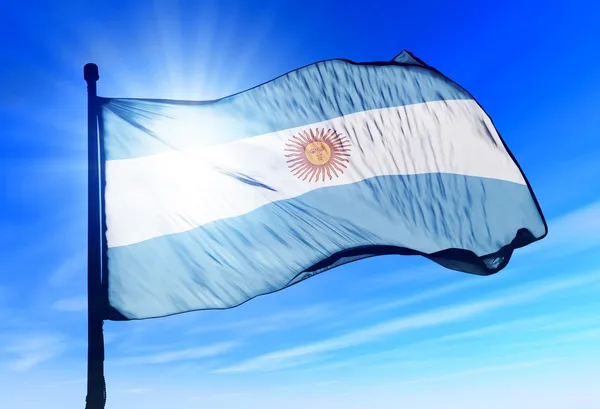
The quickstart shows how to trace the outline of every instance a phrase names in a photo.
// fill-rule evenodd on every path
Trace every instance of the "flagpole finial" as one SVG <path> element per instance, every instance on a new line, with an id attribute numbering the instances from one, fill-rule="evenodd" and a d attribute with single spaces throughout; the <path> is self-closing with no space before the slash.
<path id="1" fill-rule="evenodd" d="M 94 82 L 98 81 L 99 77 L 98 67 L 95 63 L 89 63 L 84 66 L 84 78 L 86 82 Z"/>

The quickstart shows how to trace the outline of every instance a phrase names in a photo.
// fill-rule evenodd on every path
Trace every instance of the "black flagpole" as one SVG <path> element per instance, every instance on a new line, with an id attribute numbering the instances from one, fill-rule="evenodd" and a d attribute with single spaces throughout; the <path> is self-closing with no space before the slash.
<path id="1" fill-rule="evenodd" d="M 102 228 L 100 170 L 100 149 L 98 133 L 98 108 L 96 83 L 99 78 L 97 65 L 89 63 L 84 66 L 84 78 L 87 83 L 88 101 L 88 357 L 86 409 L 104 409 L 106 398 L 104 378 L 104 366 L 103 316 L 105 299 L 102 292 L 102 261 Z"/>

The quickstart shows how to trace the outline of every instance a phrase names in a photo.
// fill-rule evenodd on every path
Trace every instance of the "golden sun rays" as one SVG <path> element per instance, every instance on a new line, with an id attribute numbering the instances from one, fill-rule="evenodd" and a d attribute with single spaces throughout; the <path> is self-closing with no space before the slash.
<path id="1" fill-rule="evenodd" d="M 333 176 L 337 177 L 343 173 L 349 163 L 350 151 L 350 144 L 347 137 L 331 129 L 322 129 L 316 128 L 315 130 L 311 129 L 302 131 L 292 137 L 288 140 L 285 157 L 288 158 L 287 163 L 293 175 L 304 181 L 308 179 L 309 182 L 316 181 L 325 181 L 326 176 L 332 181 Z"/>

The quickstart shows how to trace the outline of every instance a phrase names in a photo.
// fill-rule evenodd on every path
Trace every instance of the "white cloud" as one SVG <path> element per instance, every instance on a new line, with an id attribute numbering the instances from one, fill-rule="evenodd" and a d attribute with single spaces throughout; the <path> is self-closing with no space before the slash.
<path id="1" fill-rule="evenodd" d="M 150 392 L 152 390 L 149 388 L 132 388 L 128 389 L 125 389 L 121 391 L 125 393 L 136 394 L 141 394 Z"/>
<path id="2" fill-rule="evenodd" d="M 371 342 L 380 338 L 400 332 L 421 328 L 425 328 L 471 318 L 477 315 L 507 306 L 517 305 L 548 294 L 569 288 L 586 284 L 600 279 L 600 274 L 596 273 L 560 281 L 546 281 L 511 289 L 493 298 L 467 304 L 456 305 L 406 317 L 386 322 L 340 336 L 298 347 L 273 352 L 251 358 L 240 363 L 218 369 L 216 373 L 233 373 L 272 370 L 280 368 L 282 365 L 289 366 L 289 361 L 312 355 L 338 350 Z"/>
<path id="3" fill-rule="evenodd" d="M 374 277 L 369 275 L 361 277 L 359 286 L 363 290 L 377 290 L 383 288 L 387 288 L 400 286 L 417 282 L 425 282 L 438 281 L 449 276 L 448 271 L 437 265 L 428 265 L 417 267 L 405 267 L 389 273 L 379 274 Z"/>
<path id="4" fill-rule="evenodd" d="M 557 330 L 572 329 L 580 327 L 591 326 L 589 325 L 596 326 L 600 325 L 600 317 L 597 316 L 587 317 L 575 319 L 577 312 L 573 312 L 569 311 L 568 313 L 558 318 L 547 324 L 538 326 L 533 329 L 539 331 L 546 331 Z"/>
<path id="5" fill-rule="evenodd" d="M 551 317 L 537 317 L 515 321 L 507 322 L 491 325 L 476 329 L 443 336 L 426 340 L 419 344 L 428 343 L 445 343 L 457 341 L 489 334 L 501 332 L 521 327 L 524 327 L 548 321 Z"/>
<path id="6" fill-rule="evenodd" d="M 323 381 L 321 382 L 317 382 L 305 384 L 297 384 L 284 386 L 277 388 L 278 391 L 282 391 L 284 392 L 298 390 L 302 390 L 311 391 L 315 389 L 322 388 L 329 388 L 334 385 L 339 385 L 343 383 L 340 381 Z"/>
<path id="7" fill-rule="evenodd" d="M 554 219 L 548 222 L 549 230 L 547 237 L 524 248 L 518 250 L 518 254 L 521 255 L 536 252 L 543 252 L 545 256 L 556 257 L 561 257 L 592 249 L 600 246 L 600 200 L 584 207 L 580 208 L 560 217 Z"/>
<path id="8" fill-rule="evenodd" d="M 26 371 L 42 363 L 50 360 L 60 355 L 66 350 L 67 344 L 62 336 L 56 335 L 31 335 L 27 336 L 22 336 L 15 340 L 3 350 L 9 357 L 9 367 L 16 371 Z"/>
<path id="9" fill-rule="evenodd" d="M 600 328 L 593 328 L 595 329 L 590 329 L 578 332 L 572 333 L 563 337 L 559 338 L 558 342 L 571 342 L 584 341 L 592 339 L 596 340 L 600 338 Z"/>
<path id="10" fill-rule="evenodd" d="M 74 255 L 66 259 L 49 277 L 49 282 L 52 286 L 59 287 L 71 284 L 76 277 L 82 279 L 86 277 L 87 265 L 87 256 L 84 251 Z"/>
<path id="11" fill-rule="evenodd" d="M 412 384 L 432 381 L 443 380 L 459 377 L 475 375 L 485 373 L 505 371 L 513 371 L 558 362 L 567 359 L 562 357 L 560 358 L 551 358 L 517 362 L 506 364 L 485 366 L 462 371 L 454 372 L 438 376 L 424 378 L 395 383 L 388 386 L 396 387 L 403 384 Z"/>
<path id="12" fill-rule="evenodd" d="M 203 401 L 222 398 L 235 397 L 233 398 L 251 396 L 254 394 L 251 392 L 224 392 L 222 393 L 207 393 L 201 396 L 192 396 L 187 399 L 193 401 Z"/>
<path id="13" fill-rule="evenodd" d="M 87 380 L 85 377 L 84 378 L 70 379 L 60 381 L 46 382 L 48 383 L 33 384 L 32 386 L 36 388 L 55 388 L 60 387 L 65 385 L 69 385 L 86 384 Z"/>
<path id="14" fill-rule="evenodd" d="M 179 361 L 185 361 L 194 359 L 207 358 L 221 355 L 240 345 L 235 342 L 223 342 L 207 346 L 202 347 L 177 350 L 153 354 L 134 357 L 130 357 L 116 360 L 114 362 L 121 365 L 138 364 L 158 364 L 169 363 Z"/>
<path id="15" fill-rule="evenodd" d="M 506 332 L 517 328 L 530 327 L 537 324 L 553 321 L 556 317 L 552 315 L 547 316 L 536 317 L 490 325 L 474 329 L 436 337 L 429 338 L 388 350 L 360 355 L 354 359 L 339 361 L 306 369 L 311 372 L 336 370 L 345 367 L 355 367 L 359 366 L 363 369 L 367 367 L 380 369 L 383 368 L 403 366 L 423 366 L 436 363 L 437 361 L 410 360 L 396 361 L 400 358 L 409 358 L 414 356 L 415 352 L 423 347 L 432 344 L 443 344 L 444 348 L 452 347 L 452 343 L 454 342 L 501 332 Z M 373 364 L 374 360 L 386 362 L 382 364 Z M 441 346 L 435 348 L 439 350 Z"/>
<path id="16" fill-rule="evenodd" d="M 325 319 L 335 313 L 339 313 L 339 310 L 343 307 L 329 304 L 309 306 L 301 309 L 282 311 L 274 314 L 219 324 L 206 325 L 192 329 L 190 333 L 243 330 L 244 335 L 261 333 L 275 331 L 282 331 L 291 327 L 297 327 L 310 324 Z"/>
<path id="17" fill-rule="evenodd" d="M 481 280 L 479 276 L 474 280 L 462 281 L 451 283 L 450 284 L 435 288 L 426 290 L 412 296 L 398 300 L 376 305 L 364 311 L 369 313 L 398 308 L 407 306 L 457 292 L 473 287 L 483 285 L 490 282 L 487 280 Z"/>
<path id="18" fill-rule="evenodd" d="M 57 300 L 53 305 L 52 308 L 59 311 L 76 312 L 83 311 L 87 310 L 87 296 L 80 296 L 78 297 L 74 297 Z"/>
<path id="19" fill-rule="evenodd" d="M 508 343 L 503 345 L 505 347 L 514 350 L 539 350 L 546 348 L 556 350 L 556 348 L 565 344 L 571 344 L 593 340 L 594 341 L 600 338 L 600 328 L 592 328 L 566 334 L 554 336 L 547 336 L 540 340 L 521 342 Z"/>

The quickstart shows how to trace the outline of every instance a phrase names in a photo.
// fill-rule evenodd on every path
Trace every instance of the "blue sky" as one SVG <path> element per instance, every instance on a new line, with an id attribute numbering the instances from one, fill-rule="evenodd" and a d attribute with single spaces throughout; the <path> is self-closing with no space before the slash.
<path id="1" fill-rule="evenodd" d="M 315 61 L 340 57 L 360 61 L 388 60 L 406 48 L 469 90 L 486 109 L 528 176 L 548 221 L 550 234 L 544 240 L 518 252 L 505 270 L 492 277 L 467 276 L 414 257 L 380 257 L 340 267 L 277 294 L 261 297 L 233 310 L 189 313 L 162 319 L 105 323 L 108 408 L 301 408 L 459 408 L 594 409 L 600 401 L 597 385 L 600 363 L 600 269 L 597 262 L 600 238 L 600 122 L 596 107 L 600 88 L 599 8 L 590 1 L 557 3 L 503 1 L 494 6 L 475 1 L 427 2 L 368 1 L 363 5 L 326 1 L 168 1 L 40 2 L 21 0 L 0 5 L 0 174 L 0 408 L 22 409 L 47 405 L 66 409 L 83 407 L 85 399 L 86 335 L 86 92 L 81 69 L 87 61 L 100 66 L 99 95 L 204 100 L 238 92 Z"/>

